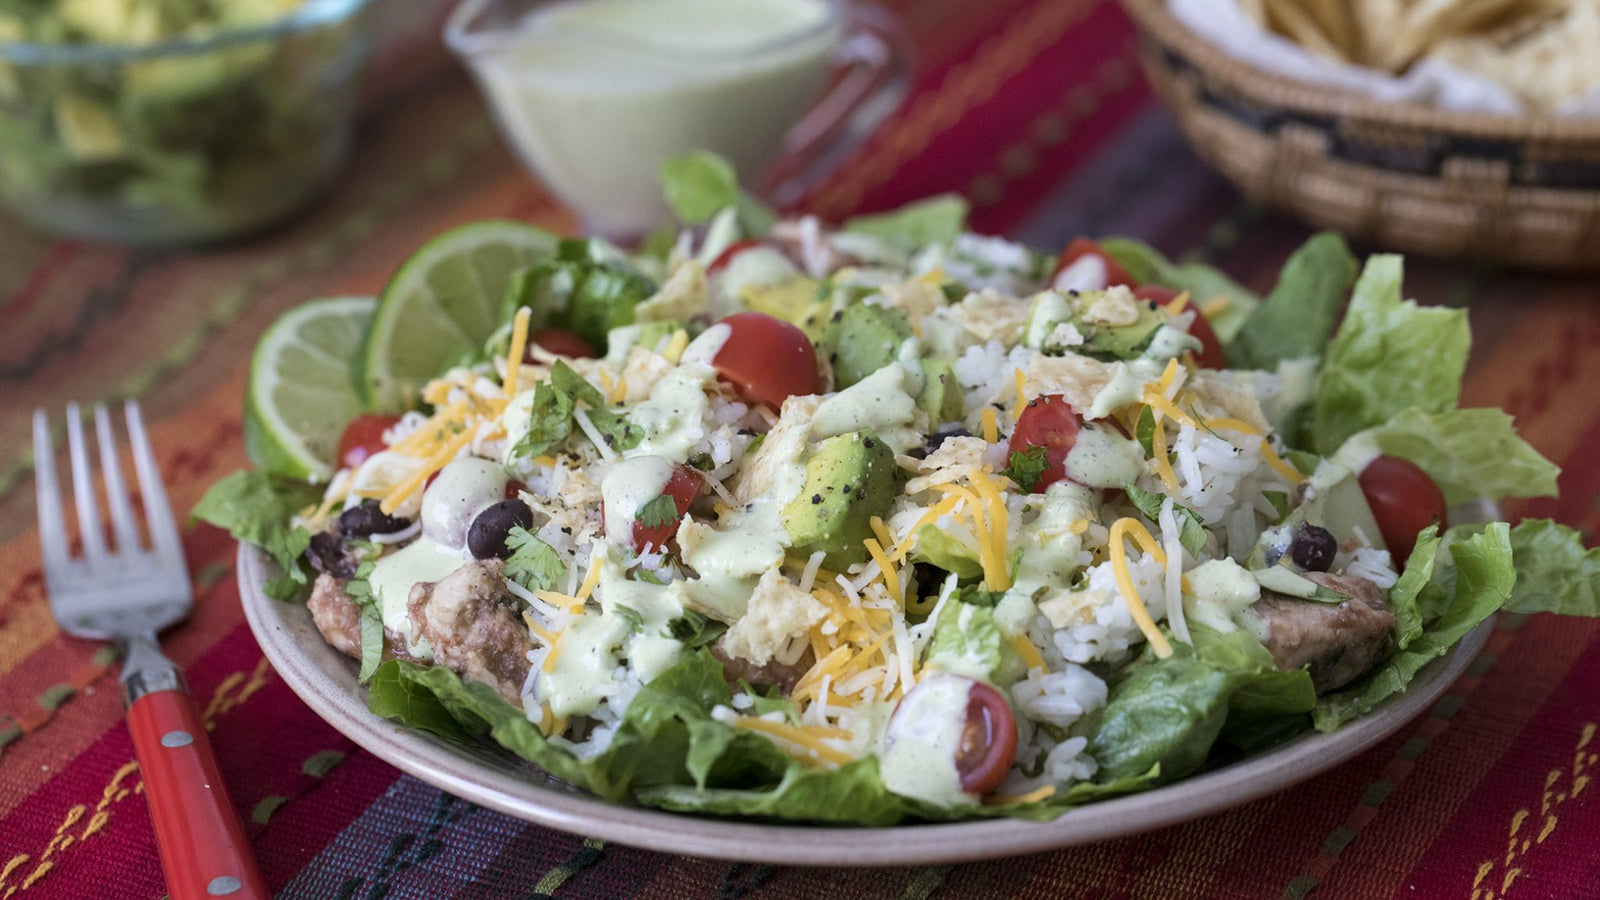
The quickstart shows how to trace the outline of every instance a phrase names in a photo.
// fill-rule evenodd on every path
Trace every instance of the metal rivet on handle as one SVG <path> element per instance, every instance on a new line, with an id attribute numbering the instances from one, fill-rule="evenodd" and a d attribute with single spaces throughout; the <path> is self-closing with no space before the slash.
<path id="1" fill-rule="evenodd" d="M 210 881 L 207 887 L 207 894 L 213 896 L 222 896 L 232 894 L 240 890 L 242 886 L 240 879 L 230 876 L 220 876 Z"/>
<path id="2" fill-rule="evenodd" d="M 163 746 L 169 748 L 177 748 L 192 745 L 194 740 L 193 735 L 186 731 L 182 730 L 174 730 L 166 733 L 161 737 L 160 741 Z"/>

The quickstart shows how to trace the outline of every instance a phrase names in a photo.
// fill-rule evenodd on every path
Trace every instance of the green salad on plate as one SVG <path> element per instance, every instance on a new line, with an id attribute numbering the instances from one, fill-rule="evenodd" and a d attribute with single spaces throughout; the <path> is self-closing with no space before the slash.
<path id="1" fill-rule="evenodd" d="M 358 661 L 372 712 L 452 740 L 489 740 L 607 799 L 688 812 L 863 826 L 993 816 L 1047 819 L 1083 802 L 1153 788 L 1310 730 L 1331 730 L 1370 711 L 1497 610 L 1595 615 L 1600 554 L 1552 521 L 1486 522 L 1472 504 L 1555 493 L 1557 469 L 1517 436 L 1506 413 L 1457 406 L 1470 340 L 1466 313 L 1403 300 L 1399 257 L 1354 258 L 1337 235 L 1317 235 L 1291 257 L 1275 289 L 1261 298 L 1208 267 L 1175 264 L 1131 239 L 1077 240 L 1056 256 L 965 230 L 965 204 L 948 196 L 830 227 L 810 218 L 778 219 L 740 192 L 718 159 L 698 155 L 667 167 L 667 196 L 685 222 L 631 254 L 598 239 L 562 239 L 514 222 L 475 223 L 437 238 L 401 267 L 379 297 L 316 301 L 290 313 L 263 338 L 252 367 L 246 431 L 258 469 L 220 481 L 195 510 L 277 561 L 270 594 L 305 604 L 326 640 Z"/>

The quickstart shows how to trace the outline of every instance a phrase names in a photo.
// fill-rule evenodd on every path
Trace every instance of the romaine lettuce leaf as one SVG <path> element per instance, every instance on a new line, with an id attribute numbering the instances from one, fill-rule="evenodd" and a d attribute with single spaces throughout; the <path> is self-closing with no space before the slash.
<path id="1" fill-rule="evenodd" d="M 322 490 L 315 486 L 258 471 L 238 471 L 213 484 L 191 511 L 190 518 L 208 522 L 226 530 L 237 540 L 254 545 L 272 557 L 283 574 L 268 581 L 264 588 L 268 595 L 281 600 L 291 600 L 303 593 L 311 578 L 302 555 L 311 541 L 305 528 L 290 525 L 292 517 L 301 510 L 321 500 Z"/>
<path id="2" fill-rule="evenodd" d="M 1274 370 L 1282 360 L 1321 355 L 1327 343 L 1358 271 L 1358 264 L 1342 237 L 1333 232 L 1323 232 L 1313 236 L 1288 259 L 1272 292 L 1249 316 L 1226 348 L 1229 365 L 1240 368 Z"/>
<path id="3" fill-rule="evenodd" d="M 1207 319 L 1220 340 L 1226 343 L 1235 337 L 1246 320 L 1261 303 L 1259 297 L 1215 268 L 1199 263 L 1173 264 L 1152 247 L 1134 239 L 1110 236 L 1099 241 L 1100 247 L 1141 283 L 1157 284 L 1181 291 L 1188 291 L 1196 305 L 1206 306 L 1220 299 L 1226 301 L 1221 308 L 1208 314 Z"/>
<path id="4" fill-rule="evenodd" d="M 1134 664 L 1126 677 L 1111 688 L 1107 703 L 1092 723 L 1087 751 L 1099 764 L 1098 780 L 1114 780 L 1142 773 L 1158 766 L 1162 783 L 1183 777 L 1202 767 L 1228 716 L 1229 697 L 1238 683 L 1238 674 L 1224 671 L 1197 657 L 1191 648 L 1176 643 L 1173 654 L 1164 660 L 1148 656 Z"/>
<path id="5" fill-rule="evenodd" d="M 969 207 L 966 200 L 958 194 L 945 193 L 928 197 L 887 212 L 852 217 L 843 223 L 843 230 L 875 236 L 907 252 L 919 250 L 926 245 L 950 242 L 964 230 Z"/>
<path id="6" fill-rule="evenodd" d="M 1593 617 L 1600 616 L 1600 548 L 1585 549 L 1582 534 L 1571 528 L 1543 519 L 1523 520 L 1511 530 L 1511 541 L 1517 576 L 1516 584 L 1506 606 L 1507 611 L 1523 613 L 1544 612 Z"/>
<path id="7" fill-rule="evenodd" d="M 1254 635 L 1243 629 L 1222 633 L 1198 623 L 1190 623 L 1190 632 L 1197 657 L 1219 670 L 1236 674 L 1236 681 L 1228 699 L 1228 716 L 1220 737 L 1237 748 L 1252 749 L 1305 729 L 1308 723 L 1307 715 L 1316 705 L 1316 693 L 1309 672 L 1304 668 L 1285 672 L 1278 669 L 1269 651 Z"/>
<path id="8" fill-rule="evenodd" d="M 1330 454 L 1356 432 L 1384 423 L 1413 406 L 1428 414 L 1455 409 L 1471 340 L 1466 311 L 1422 306 L 1401 299 L 1402 259 L 1394 255 L 1370 256 L 1356 285 L 1345 318 L 1326 353 L 1314 403 L 1312 435 L 1319 453 Z"/>
<path id="9" fill-rule="evenodd" d="M 1405 565 L 1405 570 L 1395 585 L 1389 589 L 1386 604 L 1397 618 L 1393 631 L 1396 649 L 1404 650 L 1423 633 L 1425 621 L 1419 598 L 1431 580 L 1442 540 L 1437 525 L 1429 525 L 1418 534 L 1412 552 Z"/>
<path id="10" fill-rule="evenodd" d="M 1509 525 L 1492 522 L 1486 526 L 1465 526 L 1482 531 L 1456 541 L 1457 528 L 1447 534 L 1448 555 L 1440 555 L 1427 588 L 1444 592 L 1442 612 L 1426 624 L 1421 635 L 1350 686 L 1321 697 L 1312 716 L 1317 730 L 1327 732 L 1372 710 L 1381 701 L 1406 689 L 1422 666 L 1445 654 L 1467 633 L 1502 607 L 1511 596 L 1515 577 Z"/>
<path id="11" fill-rule="evenodd" d="M 1556 479 L 1560 470 L 1517 434 L 1511 416 L 1496 408 L 1468 408 L 1429 413 L 1419 409 L 1406 409 L 1387 422 L 1354 434 L 1341 452 L 1361 456 L 1373 451 L 1404 457 L 1417 464 L 1433 478 L 1451 505 L 1481 498 L 1554 496 L 1557 491 Z"/>

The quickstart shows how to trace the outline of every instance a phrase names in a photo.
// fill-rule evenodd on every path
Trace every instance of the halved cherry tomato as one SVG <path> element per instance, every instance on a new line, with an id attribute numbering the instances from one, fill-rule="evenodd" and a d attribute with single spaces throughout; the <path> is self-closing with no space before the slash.
<path id="1" fill-rule="evenodd" d="M 1015 758 L 1017 731 L 1014 717 L 1008 702 L 998 690 L 986 683 L 973 681 L 970 688 L 960 742 L 956 752 L 956 766 L 963 792 L 979 796 L 989 794 L 1003 782 Z"/>
<path id="2" fill-rule="evenodd" d="M 744 251 L 756 247 L 763 246 L 760 240 L 748 239 L 735 242 L 722 251 L 711 263 L 707 268 L 707 274 L 713 274 L 725 269 L 735 257 Z"/>
<path id="3" fill-rule="evenodd" d="M 821 393 L 822 385 L 814 348 L 806 334 L 797 326 L 761 313 L 748 311 L 734 314 L 720 320 L 732 331 L 710 362 L 721 378 L 732 386 L 745 400 L 779 409 L 788 396 Z"/>
<path id="4" fill-rule="evenodd" d="M 1194 309 L 1195 317 L 1188 330 L 1189 334 L 1201 342 L 1202 348 L 1196 355 L 1196 360 L 1203 368 L 1218 369 L 1226 368 L 1227 360 L 1222 344 L 1203 313 L 1191 301 L 1189 307 Z M 1141 285 L 1133 290 L 1135 298 L 1165 306 L 1175 299 L 1180 292 L 1160 285 Z"/>
<path id="5" fill-rule="evenodd" d="M 591 344 L 583 337 L 569 330 L 551 327 L 536 329 L 529 336 L 529 344 L 535 344 L 552 353 L 572 358 L 594 358 L 599 355 Z M 524 361 L 530 363 L 535 361 L 530 352 L 524 351 Z"/>
<path id="6" fill-rule="evenodd" d="M 1019 416 L 1009 440 L 1009 451 L 1014 454 L 1038 447 L 1044 448 L 1046 465 L 1045 470 L 1030 490 L 1036 493 L 1042 492 L 1050 485 L 1067 477 L 1065 462 L 1076 441 L 1083 422 L 1067 401 L 1059 394 L 1046 394 L 1031 400 Z"/>
<path id="7" fill-rule="evenodd" d="M 399 417 L 362 413 L 348 423 L 341 436 L 337 452 L 340 465 L 345 468 L 355 468 L 371 456 L 385 449 L 383 433 L 399 421 Z"/>
<path id="8" fill-rule="evenodd" d="M 658 550 L 666 547 L 675 536 L 681 519 L 703 487 L 705 481 L 696 470 L 684 465 L 677 465 L 663 490 L 663 495 L 671 497 L 678 515 L 672 522 L 652 527 L 648 527 L 636 520 L 633 525 L 632 542 L 637 551 L 646 552 L 653 547 Z"/>
<path id="9" fill-rule="evenodd" d="M 1072 240 L 1061 254 L 1056 267 L 1050 278 L 1050 284 L 1054 284 L 1060 273 L 1082 258 L 1091 255 L 1099 258 L 1106 268 L 1106 287 L 1118 285 L 1133 287 L 1138 283 L 1130 274 L 1095 242 L 1086 238 L 1079 237 Z"/>
<path id="10" fill-rule="evenodd" d="M 1418 533 L 1432 523 L 1447 528 L 1445 498 L 1435 482 L 1417 465 L 1401 457 L 1384 455 L 1376 458 L 1360 472 L 1358 481 L 1397 569 L 1403 568 L 1413 549 Z"/>

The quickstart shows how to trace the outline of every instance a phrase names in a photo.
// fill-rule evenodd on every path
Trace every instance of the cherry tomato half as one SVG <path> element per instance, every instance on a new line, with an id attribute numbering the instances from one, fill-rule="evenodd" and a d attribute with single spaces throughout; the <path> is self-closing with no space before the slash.
<path id="1" fill-rule="evenodd" d="M 970 688 L 960 742 L 956 752 L 956 766 L 963 792 L 979 796 L 989 794 L 1003 782 L 1014 760 L 1017 741 L 1017 731 L 1014 716 L 1004 696 L 995 688 L 986 683 L 974 681 Z"/>
<path id="2" fill-rule="evenodd" d="M 1432 523 L 1447 528 L 1445 498 L 1435 482 L 1419 467 L 1410 461 L 1396 456 L 1384 455 L 1373 460 L 1358 476 L 1358 481 L 1397 569 L 1402 569 L 1413 550 L 1418 533 Z"/>
<path id="3" fill-rule="evenodd" d="M 1222 344 L 1203 313 L 1191 303 L 1195 313 L 1195 317 L 1188 330 L 1189 334 L 1201 342 L 1201 349 L 1196 355 L 1196 362 L 1204 368 L 1217 369 L 1227 368 L 1227 360 Z M 1164 307 L 1175 299 L 1180 292 L 1160 285 L 1142 285 L 1134 289 L 1135 297 L 1143 301 L 1152 301 Z"/>
<path id="4" fill-rule="evenodd" d="M 383 433 L 399 421 L 399 417 L 371 414 L 362 414 L 351 420 L 342 433 L 337 449 L 339 464 L 345 468 L 354 468 L 371 456 L 385 449 Z"/>
<path id="5" fill-rule="evenodd" d="M 735 242 L 722 251 L 711 263 L 707 268 L 707 274 L 713 274 L 725 269 L 734 258 L 744 251 L 756 247 L 763 246 L 760 240 L 748 239 Z"/>
<path id="6" fill-rule="evenodd" d="M 1133 287 L 1137 284 L 1136 280 L 1095 242 L 1086 238 L 1079 237 L 1072 240 L 1061 254 L 1056 267 L 1050 278 L 1050 284 L 1054 284 L 1060 273 L 1085 256 L 1094 256 L 1100 259 L 1106 270 L 1106 287 L 1118 285 Z"/>
<path id="7" fill-rule="evenodd" d="M 666 547 L 675 536 L 681 519 L 699 493 L 705 482 L 696 470 L 688 466 L 677 465 L 663 490 L 664 495 L 672 498 L 678 516 L 672 522 L 653 527 L 648 527 L 636 520 L 633 525 L 632 540 L 635 549 L 639 552 L 646 552 L 653 548 L 658 550 Z"/>
<path id="8" fill-rule="evenodd" d="M 1029 402 L 1018 418 L 1009 440 L 1010 453 L 1023 453 L 1033 448 L 1044 447 L 1046 465 L 1044 471 L 1030 490 L 1035 493 L 1043 492 L 1049 485 L 1066 478 L 1065 462 L 1076 441 L 1083 422 L 1067 401 L 1059 394 L 1041 395 Z"/>
<path id="9" fill-rule="evenodd" d="M 529 336 L 529 342 L 553 353 L 571 358 L 594 358 L 599 355 L 591 344 L 584 337 L 565 329 L 549 327 L 535 330 Z M 524 351 L 524 361 L 530 363 L 535 361 L 530 352 Z"/>
<path id="10" fill-rule="evenodd" d="M 806 334 L 797 326 L 762 313 L 746 311 L 734 314 L 720 320 L 732 331 L 710 362 L 721 378 L 732 386 L 745 400 L 779 409 L 786 398 L 793 395 L 821 393 L 822 385 L 814 348 Z"/>

